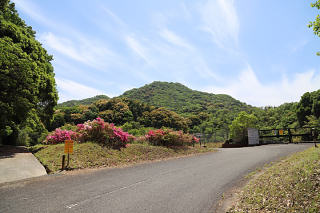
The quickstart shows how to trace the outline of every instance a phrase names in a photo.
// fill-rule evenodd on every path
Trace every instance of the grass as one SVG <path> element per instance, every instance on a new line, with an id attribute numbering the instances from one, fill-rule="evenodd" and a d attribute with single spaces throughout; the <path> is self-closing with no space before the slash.
<path id="1" fill-rule="evenodd" d="M 303 152 L 297 153 L 265 169 L 265 172 L 257 178 L 252 179 L 240 194 L 238 201 L 228 212 L 320 212 L 320 148 L 311 148 Z"/>
<path id="2" fill-rule="evenodd" d="M 74 153 L 70 155 L 71 160 L 70 163 L 70 168 L 75 169 L 106 167 L 115 167 L 147 161 L 159 160 L 169 158 L 208 152 L 214 151 L 216 147 L 221 147 L 221 143 L 208 143 L 206 147 L 200 147 L 198 144 L 194 147 L 180 147 L 170 148 L 158 146 L 152 146 L 145 144 L 131 144 L 129 147 L 118 150 L 111 149 L 92 142 L 88 142 L 84 143 L 75 143 L 74 148 Z M 64 144 L 59 144 L 55 145 L 37 145 L 30 148 L 30 149 L 39 160 L 46 168 L 49 174 L 59 171 L 61 168 L 62 160 L 62 156 L 64 153 Z"/>

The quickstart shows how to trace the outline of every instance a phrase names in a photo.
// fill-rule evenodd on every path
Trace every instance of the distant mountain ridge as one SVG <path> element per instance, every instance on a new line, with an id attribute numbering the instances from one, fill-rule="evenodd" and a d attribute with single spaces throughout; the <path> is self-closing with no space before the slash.
<path id="1" fill-rule="evenodd" d="M 118 97 L 121 98 L 125 98 L 134 99 L 158 107 L 163 107 L 181 114 L 189 115 L 204 112 L 212 114 L 221 113 L 221 111 L 225 111 L 235 113 L 242 111 L 250 111 L 254 108 L 256 108 L 239 101 L 228 95 L 224 94 L 215 94 L 193 90 L 180 83 L 166 82 L 155 81 L 139 88 L 135 88 L 127 91 Z M 70 107 L 80 105 L 89 105 L 101 99 L 111 99 L 107 96 L 103 95 L 99 95 L 93 97 L 81 100 L 71 100 L 58 104 L 58 108 L 63 107 Z"/>
<path id="2" fill-rule="evenodd" d="M 104 95 L 98 95 L 93 97 L 80 100 L 72 100 L 61 103 L 57 105 L 58 109 L 60 107 L 70 107 L 80 105 L 89 105 L 99 100 L 104 99 L 108 99 L 106 100 L 111 99 L 108 96 Z"/>
<path id="3" fill-rule="evenodd" d="M 242 110 L 246 111 L 252 108 L 252 107 L 235 99 L 228 95 L 222 94 L 215 94 L 203 92 L 191 89 L 179 83 L 173 83 L 156 81 L 142 87 L 130 90 L 123 93 L 120 97 L 124 97 L 132 99 L 136 99 L 149 104 L 160 107 L 165 107 L 178 113 L 185 114 L 195 113 L 207 111 L 212 112 L 223 109 L 232 110 L 236 108 Z"/>
<path id="4" fill-rule="evenodd" d="M 242 102 L 228 95 L 222 94 L 214 94 L 193 90 L 179 83 L 173 83 L 156 81 L 138 88 L 129 90 L 117 97 L 110 99 L 106 96 L 96 96 L 91 98 L 75 101 L 70 101 L 59 104 L 57 109 L 62 109 L 62 111 L 57 110 L 57 113 L 65 113 L 64 117 L 65 121 L 85 117 L 85 120 L 92 119 L 98 116 L 102 117 L 108 121 L 117 123 L 114 119 L 118 117 L 127 118 L 131 113 L 125 115 L 121 113 L 131 106 L 133 112 L 142 114 L 139 118 L 133 117 L 145 126 L 155 126 L 147 120 L 154 121 L 159 120 L 166 121 L 176 117 L 180 119 L 173 119 L 183 126 L 187 125 L 190 132 L 200 132 L 210 134 L 214 134 L 220 140 L 228 138 L 229 130 L 229 126 L 238 114 L 242 111 L 255 115 L 258 119 L 258 128 L 273 128 L 294 127 L 298 124 L 296 116 L 297 103 L 289 103 L 283 104 L 278 107 L 255 107 Z M 145 111 L 143 107 L 141 107 L 145 104 L 153 109 Z M 100 104 L 105 102 L 106 108 L 99 108 Z M 167 124 L 163 126 L 171 126 L 175 127 L 176 125 Z M 102 99 L 109 99 L 109 101 L 98 101 Z M 166 109 L 179 115 L 169 112 L 167 113 Z M 115 108 L 110 107 L 114 102 Z M 77 107 L 80 105 L 88 105 L 83 107 Z M 124 123 L 118 122 L 121 126 Z M 118 116 L 119 112 L 122 116 Z M 136 125 L 130 123 L 129 125 Z"/>

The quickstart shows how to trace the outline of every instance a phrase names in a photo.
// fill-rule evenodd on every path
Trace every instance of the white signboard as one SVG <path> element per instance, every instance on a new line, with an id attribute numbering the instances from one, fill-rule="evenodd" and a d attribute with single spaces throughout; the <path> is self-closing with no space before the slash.
<path id="1" fill-rule="evenodd" d="M 248 144 L 251 145 L 258 145 L 259 143 L 259 133 L 258 129 L 250 128 L 248 128 Z"/>

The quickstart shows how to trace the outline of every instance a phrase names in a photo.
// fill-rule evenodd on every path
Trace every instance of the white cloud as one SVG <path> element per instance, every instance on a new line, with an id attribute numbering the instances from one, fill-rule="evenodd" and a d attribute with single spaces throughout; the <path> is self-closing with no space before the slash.
<path id="1" fill-rule="evenodd" d="M 249 65 L 246 69 L 241 72 L 239 76 L 235 80 L 231 81 L 227 85 L 220 87 L 208 87 L 204 89 L 205 91 L 217 94 L 227 94 L 237 99 L 245 102 L 252 105 L 257 106 L 277 106 L 287 102 L 295 102 L 300 100 L 301 95 L 308 91 L 312 91 L 320 89 L 320 75 L 315 75 L 315 70 L 311 70 L 301 73 L 295 74 L 292 80 L 289 80 L 287 77 L 283 76 L 281 80 L 277 82 L 266 84 L 261 83 L 254 72 Z"/>
<path id="2" fill-rule="evenodd" d="M 114 13 L 109 9 L 103 6 L 102 7 L 103 11 L 106 12 L 109 17 L 111 17 L 116 24 L 123 28 L 126 28 L 127 26 L 123 20 L 121 19 Z"/>
<path id="3" fill-rule="evenodd" d="M 163 62 L 170 64 L 170 70 L 176 69 L 174 73 L 176 78 L 179 82 L 185 82 L 185 77 L 193 78 L 194 74 L 196 73 L 202 78 L 208 78 L 212 79 L 216 81 L 220 81 L 221 79 L 217 73 L 212 70 L 205 59 L 202 56 L 201 52 L 194 46 L 186 40 L 179 35 L 171 31 L 164 27 L 161 31 L 160 36 L 165 39 L 165 41 L 174 45 L 167 45 L 167 43 L 159 42 L 161 41 L 156 42 L 154 41 L 150 42 L 150 46 L 155 59 L 159 59 L 158 60 L 157 66 L 161 67 Z"/>
<path id="4" fill-rule="evenodd" d="M 309 41 L 305 39 L 304 40 L 300 40 L 302 41 L 297 42 L 291 46 L 291 51 L 289 52 L 294 53 L 295 53 L 300 50 L 304 48 L 308 43 Z"/>
<path id="5" fill-rule="evenodd" d="M 102 91 L 76 82 L 66 79 L 60 78 L 56 78 L 57 87 L 59 92 L 59 103 L 69 100 L 77 100 L 92 97 L 97 95 L 106 94 Z M 113 96 L 107 95 L 111 98 Z"/>
<path id="6" fill-rule="evenodd" d="M 82 37 L 79 35 L 73 39 L 69 38 L 61 37 L 50 32 L 48 33 L 44 33 L 40 35 L 40 40 L 45 46 L 58 52 L 72 59 L 90 66 L 100 70 L 105 70 L 107 67 L 109 62 L 117 56 L 107 49 L 103 44 L 97 43 L 86 38 Z"/>
<path id="7" fill-rule="evenodd" d="M 15 2 L 16 7 L 19 11 L 20 12 L 21 11 L 30 17 L 30 18 L 46 27 L 57 30 L 58 31 L 64 32 L 67 34 L 77 34 L 77 32 L 74 32 L 72 28 L 71 29 L 69 25 L 65 25 L 56 19 L 50 19 L 50 14 L 44 12 L 43 8 L 41 8 L 36 4 L 30 0 L 13 0 L 14 4 Z"/>
<path id="8" fill-rule="evenodd" d="M 148 56 L 147 52 L 146 51 L 147 48 L 144 46 L 136 39 L 132 36 L 126 36 L 125 40 L 127 44 L 137 55 L 143 59 L 146 63 L 151 64 L 151 60 Z"/>
<path id="9" fill-rule="evenodd" d="M 195 56 L 194 62 L 194 69 L 202 78 L 207 79 L 208 79 L 208 77 L 215 80 L 216 81 L 220 81 L 222 80 L 221 77 L 210 68 L 207 63 L 203 58 Z"/>
<path id="10" fill-rule="evenodd" d="M 54 20 L 49 18 L 48 13 L 46 16 L 43 10 L 35 4 L 30 1 L 26 0 L 14 0 L 15 4 L 16 4 L 18 9 L 25 13 L 29 16 L 36 21 L 49 28 L 51 32 L 47 32 L 40 34 L 39 39 L 41 43 L 43 43 L 46 48 L 56 51 L 72 59 L 99 70 L 105 71 L 110 63 L 114 64 L 120 61 L 120 56 L 111 50 L 107 45 L 105 40 L 101 41 L 96 39 L 96 36 L 91 37 L 85 36 L 86 32 L 85 33 L 79 32 L 73 28 L 66 24 L 58 20 Z M 121 23 L 123 24 L 121 20 L 114 15 L 111 11 L 104 8 L 104 11 L 115 20 L 117 24 Z"/>
<path id="11" fill-rule="evenodd" d="M 189 9 L 185 3 L 183 2 L 181 3 L 181 7 L 183 14 L 183 16 L 187 19 L 191 19 L 192 15 L 191 11 Z"/>
<path id="12" fill-rule="evenodd" d="M 45 17 L 40 13 L 39 12 L 40 9 L 34 4 L 32 2 L 24 0 L 14 0 L 14 2 L 17 8 L 21 10 L 25 13 L 27 14 L 33 19 L 48 26 L 50 25 L 54 25 L 53 22 L 52 22 Z"/>
<path id="13" fill-rule="evenodd" d="M 176 33 L 169 30 L 164 26 L 157 35 L 160 35 L 160 39 L 156 36 L 152 39 L 141 36 L 129 36 L 125 37 L 125 41 L 130 48 L 136 55 L 143 59 L 146 63 L 144 67 L 140 67 L 140 70 L 144 70 L 147 75 L 143 79 L 148 79 L 148 77 L 153 80 L 168 80 L 170 76 L 172 80 L 182 82 L 189 78 L 194 78 L 195 73 L 199 75 L 202 78 L 208 79 L 209 78 L 219 82 L 220 76 L 212 70 L 196 47 L 195 47 L 186 40 Z M 161 78 L 156 79 L 155 79 L 155 75 Z"/>
<path id="14" fill-rule="evenodd" d="M 235 6 L 233 0 L 212 0 L 214 1 L 209 0 L 200 8 L 200 12 L 202 17 L 203 25 L 203 30 L 207 32 L 212 36 L 212 40 L 221 48 L 229 47 L 231 42 L 233 46 L 238 44 L 238 38 L 240 26 Z"/>
<path id="15" fill-rule="evenodd" d="M 191 45 L 184 39 L 179 36 L 173 32 L 167 29 L 163 29 L 160 33 L 161 36 L 167 41 L 177 46 L 183 47 L 189 49 L 193 49 L 192 45 Z"/>

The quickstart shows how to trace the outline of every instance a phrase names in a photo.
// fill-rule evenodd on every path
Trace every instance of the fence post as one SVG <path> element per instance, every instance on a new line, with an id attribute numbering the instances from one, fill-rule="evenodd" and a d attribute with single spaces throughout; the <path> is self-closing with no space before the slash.
<path id="1" fill-rule="evenodd" d="M 315 148 L 319 148 L 318 147 L 316 143 L 316 140 L 318 135 L 315 128 L 312 128 L 312 134 L 313 132 L 312 136 L 313 134 L 313 139 Z"/>
<path id="2" fill-rule="evenodd" d="M 289 143 L 292 143 L 292 137 L 290 129 L 288 129 L 289 141 Z"/>

